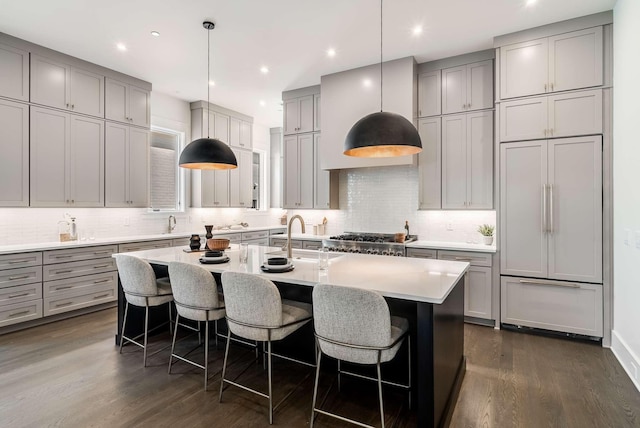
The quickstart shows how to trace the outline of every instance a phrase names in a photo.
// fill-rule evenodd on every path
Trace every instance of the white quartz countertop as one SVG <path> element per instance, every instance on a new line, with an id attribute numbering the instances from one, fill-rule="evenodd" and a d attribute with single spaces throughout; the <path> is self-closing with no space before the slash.
<path id="1" fill-rule="evenodd" d="M 221 273 L 225 271 L 245 272 L 266 277 L 273 281 L 310 286 L 320 283 L 325 283 L 374 290 L 387 297 L 438 304 L 443 303 L 455 285 L 467 271 L 469 263 L 463 262 L 355 254 L 329 253 L 329 265 L 327 270 L 318 270 L 318 252 L 307 250 L 294 250 L 292 261 L 295 267 L 293 271 L 284 273 L 263 273 L 259 267 L 271 256 L 283 256 L 280 248 L 249 245 L 248 264 L 239 264 L 239 245 L 233 244 L 225 252 L 230 258 L 229 262 L 221 264 L 200 264 L 198 260 L 203 253 L 187 253 L 180 247 L 165 248 L 127 253 L 141 258 L 155 264 L 168 265 L 172 260 L 199 265 L 212 272 Z"/>
<path id="2" fill-rule="evenodd" d="M 417 248 L 434 249 L 477 252 L 490 253 L 496 253 L 496 246 L 494 245 L 475 244 L 471 243 L 456 242 L 434 241 L 419 240 L 406 244 L 406 248 Z"/>

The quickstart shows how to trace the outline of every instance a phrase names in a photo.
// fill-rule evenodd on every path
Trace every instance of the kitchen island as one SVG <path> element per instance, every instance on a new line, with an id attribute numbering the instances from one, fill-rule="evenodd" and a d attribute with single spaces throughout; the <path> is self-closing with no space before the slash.
<path id="1" fill-rule="evenodd" d="M 249 246 L 248 264 L 239 264 L 238 245 L 233 245 L 226 252 L 230 259 L 229 263 L 201 265 L 198 260 L 203 253 L 188 253 L 177 247 L 127 253 L 150 262 L 158 274 L 166 273 L 166 268 L 171 260 L 200 265 L 211 272 L 220 281 L 219 275 L 225 271 L 245 272 L 266 277 L 276 283 L 284 297 L 311 303 L 312 287 L 318 283 L 327 283 L 378 291 L 386 298 L 392 314 L 405 317 L 409 320 L 414 346 L 412 346 L 414 406 L 417 411 L 417 426 L 422 427 L 446 426 L 453 411 L 466 366 L 463 350 L 464 346 L 464 282 L 469 263 L 356 254 L 329 254 L 329 265 L 327 270 L 318 270 L 317 251 L 293 251 L 294 270 L 286 273 L 264 273 L 259 268 L 268 257 L 282 255 L 281 249 L 272 247 Z M 120 286 L 119 295 L 118 332 L 120 332 L 124 310 L 124 297 Z M 406 376 L 406 366 L 397 366 L 397 371 L 390 362 L 390 375 Z M 127 325 L 133 328 L 142 328 L 139 323 L 128 321 Z"/>

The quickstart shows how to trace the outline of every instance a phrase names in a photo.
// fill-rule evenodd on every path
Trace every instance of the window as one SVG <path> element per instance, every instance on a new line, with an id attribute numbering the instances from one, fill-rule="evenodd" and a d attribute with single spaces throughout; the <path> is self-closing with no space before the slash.
<path id="1" fill-rule="evenodd" d="M 183 211 L 184 192 L 182 184 L 184 180 L 182 171 L 178 166 L 178 161 L 184 138 L 184 133 L 168 129 L 151 126 L 150 158 L 150 204 L 152 212 Z"/>

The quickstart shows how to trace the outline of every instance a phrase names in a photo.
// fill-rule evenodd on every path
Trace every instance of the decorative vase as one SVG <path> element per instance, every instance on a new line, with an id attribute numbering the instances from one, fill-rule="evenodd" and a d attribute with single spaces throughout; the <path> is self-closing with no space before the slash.
<path id="1" fill-rule="evenodd" d="M 200 249 L 201 244 L 201 240 L 199 235 L 197 234 L 192 234 L 190 240 L 190 245 L 189 243 L 190 248 L 192 251 L 196 251 Z"/>
<path id="2" fill-rule="evenodd" d="M 213 225 L 205 225 L 206 233 L 206 238 L 207 240 L 213 237 L 212 231 L 213 227 Z M 209 250 L 209 249 L 208 245 L 205 245 L 205 250 Z"/>
<path id="3" fill-rule="evenodd" d="M 492 245 L 494 237 L 492 236 L 483 236 L 483 241 L 485 245 Z"/>

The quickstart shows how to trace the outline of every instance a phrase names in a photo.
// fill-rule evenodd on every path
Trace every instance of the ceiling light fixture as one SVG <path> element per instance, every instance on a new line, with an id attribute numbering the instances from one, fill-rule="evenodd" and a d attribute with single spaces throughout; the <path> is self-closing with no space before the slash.
<path id="1" fill-rule="evenodd" d="M 414 36 L 418 36 L 422 34 L 423 30 L 423 27 L 419 25 L 418 25 L 413 28 L 412 32 Z"/>
<path id="2" fill-rule="evenodd" d="M 259 103 L 261 107 L 262 105 L 262 107 L 266 106 L 266 102 L 264 100 L 260 100 Z"/>
<path id="3" fill-rule="evenodd" d="M 527 0 L 526 2 L 526 6 L 529 7 L 535 5 L 535 2 L 536 4 L 537 0 Z"/>
<path id="4" fill-rule="evenodd" d="M 159 37 L 160 35 L 161 34 L 157 31 L 151 31 L 151 35 L 155 37 Z"/>
<path id="5" fill-rule="evenodd" d="M 126 51 L 127 49 L 126 45 L 125 45 L 122 43 L 117 43 L 116 47 L 117 47 L 118 50 L 122 51 Z"/>
<path id="6" fill-rule="evenodd" d="M 393 157 L 417 154 L 422 151 L 421 139 L 414 125 L 404 117 L 395 113 L 383 112 L 383 52 L 382 45 L 383 39 L 382 14 L 384 5 L 380 0 L 380 111 L 366 116 L 355 123 L 347 135 L 344 145 L 344 154 L 349 156 L 362 157 Z"/>
<path id="7" fill-rule="evenodd" d="M 269 70 L 267 66 L 263 66 L 260 68 L 260 72 L 263 74 L 267 74 L 269 71 Z"/>
<path id="8" fill-rule="evenodd" d="M 329 57 L 333 57 L 337 54 L 336 53 L 335 49 L 331 48 L 330 47 L 327 51 L 327 56 Z"/>
<path id="9" fill-rule="evenodd" d="M 211 86 L 215 86 L 215 81 L 211 80 L 209 80 L 209 85 Z"/>
<path id="10" fill-rule="evenodd" d="M 179 162 L 180 167 L 191 169 L 220 169 L 224 170 L 237 168 L 237 160 L 233 152 L 228 145 L 218 139 L 213 139 L 209 138 L 209 112 L 210 100 L 209 87 L 207 87 L 207 138 L 201 138 L 193 141 L 185 147 L 180 155 Z M 202 26 L 208 31 L 207 80 L 211 84 L 210 73 L 210 32 L 215 28 L 215 24 L 206 20 Z"/>

